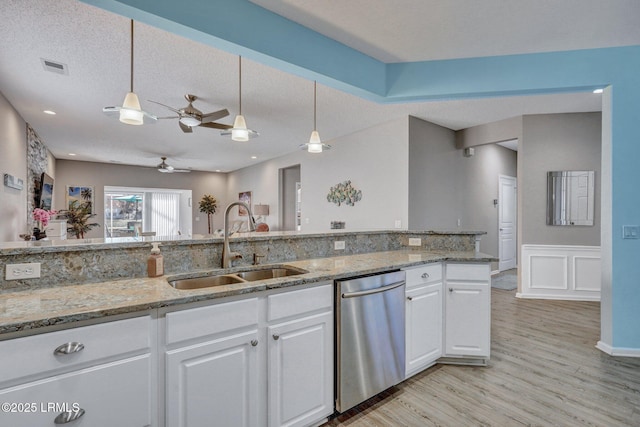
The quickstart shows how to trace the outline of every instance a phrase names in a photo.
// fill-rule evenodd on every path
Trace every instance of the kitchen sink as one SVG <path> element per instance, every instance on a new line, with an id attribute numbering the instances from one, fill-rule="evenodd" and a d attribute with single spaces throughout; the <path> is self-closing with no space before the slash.
<path id="1" fill-rule="evenodd" d="M 283 267 L 279 267 L 277 268 L 272 268 L 257 270 L 246 271 L 237 273 L 235 274 L 244 280 L 251 281 L 264 280 L 281 277 L 297 275 L 306 273 L 300 270 Z"/>
<path id="2" fill-rule="evenodd" d="M 244 280 L 232 275 L 221 275 L 217 276 L 210 276 L 184 279 L 169 281 L 170 285 L 177 289 L 184 290 L 197 289 L 218 286 L 245 282 Z"/>
<path id="3" fill-rule="evenodd" d="M 285 266 L 278 266 L 265 268 L 251 269 L 220 275 L 170 280 L 169 284 L 176 289 L 187 290 L 205 288 L 233 284 L 250 282 L 298 275 L 308 273 L 306 270 Z"/>

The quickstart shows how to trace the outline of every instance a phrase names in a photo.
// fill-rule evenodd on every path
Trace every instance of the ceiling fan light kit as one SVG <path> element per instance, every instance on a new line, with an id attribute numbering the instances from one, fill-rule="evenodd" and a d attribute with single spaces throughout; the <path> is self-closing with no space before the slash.
<path id="1" fill-rule="evenodd" d="M 199 98 L 195 95 L 191 94 L 187 94 L 183 97 L 189 102 L 186 107 L 178 109 L 157 101 L 149 100 L 151 102 L 163 106 L 178 115 L 174 116 L 162 117 L 158 119 L 179 119 L 178 123 L 181 130 L 186 133 L 193 133 L 192 127 L 205 127 L 219 129 L 231 129 L 230 125 L 215 122 L 215 120 L 228 116 L 229 112 L 226 108 L 206 114 L 193 106 L 193 102 Z"/>
<path id="2" fill-rule="evenodd" d="M 131 19 L 131 62 L 130 85 L 130 90 L 126 95 L 122 107 L 115 107 L 109 106 L 103 108 L 103 112 L 108 115 L 112 116 L 117 113 L 120 122 L 131 125 L 141 125 L 145 123 L 145 116 L 152 123 L 156 121 L 157 117 L 142 110 L 140 104 L 139 100 L 133 89 L 133 81 L 134 47 L 133 43 L 134 37 L 134 21 Z"/>
<path id="3" fill-rule="evenodd" d="M 221 132 L 221 136 L 231 136 L 232 141 L 245 142 L 252 138 L 259 136 L 259 134 L 255 131 L 247 128 L 246 122 L 244 117 L 242 114 L 242 98 L 241 94 L 242 90 L 242 82 L 241 78 L 242 74 L 242 57 L 239 55 L 239 114 L 235 117 L 233 128 Z"/>
<path id="4" fill-rule="evenodd" d="M 316 124 L 317 112 L 317 83 L 318 82 L 314 81 L 314 126 L 308 143 L 301 144 L 299 149 L 305 150 L 310 153 L 316 154 L 331 149 L 331 146 L 322 142 L 318 133 Z"/>

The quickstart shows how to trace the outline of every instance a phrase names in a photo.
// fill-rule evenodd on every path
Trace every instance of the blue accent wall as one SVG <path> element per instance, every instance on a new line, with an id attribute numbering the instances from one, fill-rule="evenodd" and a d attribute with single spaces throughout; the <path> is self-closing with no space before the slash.
<path id="1" fill-rule="evenodd" d="M 89 3 L 235 54 L 239 54 L 274 67 L 374 101 L 385 103 L 514 95 L 571 92 L 589 90 L 607 85 L 612 87 L 611 107 L 612 111 L 612 224 L 603 226 L 603 233 L 611 233 L 612 247 L 602 249 L 611 251 L 612 259 L 612 342 L 607 344 L 617 348 L 640 349 L 640 240 L 622 240 L 623 224 L 640 224 L 640 178 L 638 125 L 640 121 L 640 46 L 436 61 L 386 64 L 261 8 L 245 0 L 83 0 Z"/>

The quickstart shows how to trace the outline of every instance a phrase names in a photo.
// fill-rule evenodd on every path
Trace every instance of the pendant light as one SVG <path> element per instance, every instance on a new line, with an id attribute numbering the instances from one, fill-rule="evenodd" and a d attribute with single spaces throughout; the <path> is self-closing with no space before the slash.
<path id="1" fill-rule="evenodd" d="M 131 20 L 131 57 L 130 90 L 126 95 L 122 107 L 114 106 L 104 107 L 103 112 L 108 115 L 113 116 L 118 115 L 120 122 L 131 125 L 140 125 L 144 124 L 144 118 L 150 119 L 147 121 L 153 123 L 157 120 L 157 117 L 146 112 L 141 109 L 138 97 L 133 91 L 134 61 L 134 21 Z"/>
<path id="2" fill-rule="evenodd" d="M 222 131 L 221 135 L 226 136 L 230 136 L 233 141 L 245 142 L 252 138 L 260 135 L 255 131 L 247 128 L 245 119 L 242 113 L 242 82 L 241 78 L 242 74 L 242 57 L 239 55 L 239 112 L 234 121 L 233 128 Z"/>
<path id="3" fill-rule="evenodd" d="M 312 132 L 308 143 L 302 144 L 300 146 L 301 149 L 306 150 L 310 153 L 320 153 L 324 151 L 322 150 L 327 150 L 331 149 L 331 146 L 322 142 L 320 138 L 318 133 L 316 124 L 317 112 L 317 83 L 318 82 L 314 81 L 314 123 Z"/>

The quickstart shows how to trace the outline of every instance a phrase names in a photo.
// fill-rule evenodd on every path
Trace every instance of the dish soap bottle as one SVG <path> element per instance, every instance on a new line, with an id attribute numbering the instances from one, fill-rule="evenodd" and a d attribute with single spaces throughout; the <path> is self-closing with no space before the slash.
<path id="1" fill-rule="evenodd" d="M 152 245 L 151 255 L 149 257 L 147 263 L 148 277 L 158 277 L 163 275 L 164 273 L 163 257 L 158 246 L 160 244 L 157 242 L 153 242 Z"/>

